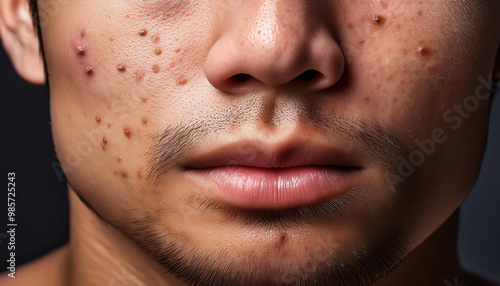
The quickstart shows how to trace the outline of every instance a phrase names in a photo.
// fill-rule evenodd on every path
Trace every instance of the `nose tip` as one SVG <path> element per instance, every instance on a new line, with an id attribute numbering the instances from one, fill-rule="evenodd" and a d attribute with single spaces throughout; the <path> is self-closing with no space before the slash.
<path id="1" fill-rule="evenodd" d="M 282 10 L 276 5 L 269 7 L 264 5 L 253 17 L 238 17 L 245 20 L 235 20 L 233 25 L 222 32 L 209 51 L 205 68 L 206 75 L 210 83 L 219 90 L 230 92 L 244 86 L 253 85 L 263 85 L 271 87 L 292 86 L 309 90 L 320 90 L 328 88 L 338 82 L 344 71 L 344 57 L 339 46 L 327 29 L 318 21 L 312 21 L 304 8 L 292 9 L 293 4 L 286 2 L 291 5 Z M 263 1 L 267 3 L 278 3 L 271 1 Z"/>

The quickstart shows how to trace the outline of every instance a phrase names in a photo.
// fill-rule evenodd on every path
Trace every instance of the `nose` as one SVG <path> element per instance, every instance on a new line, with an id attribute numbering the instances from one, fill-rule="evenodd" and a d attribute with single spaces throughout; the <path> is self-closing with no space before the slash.
<path id="1" fill-rule="evenodd" d="M 304 0 L 265 0 L 263 1 L 243 1 L 243 7 L 229 8 L 223 12 L 222 18 L 221 31 L 208 53 L 205 68 L 206 75 L 210 83 L 218 89 L 227 92 L 232 92 L 246 85 L 257 84 L 273 87 L 291 85 L 314 91 L 329 88 L 338 82 L 344 71 L 345 60 L 341 50 L 325 21 L 320 18 L 325 13 L 319 12 L 312 7 L 316 1 Z"/>

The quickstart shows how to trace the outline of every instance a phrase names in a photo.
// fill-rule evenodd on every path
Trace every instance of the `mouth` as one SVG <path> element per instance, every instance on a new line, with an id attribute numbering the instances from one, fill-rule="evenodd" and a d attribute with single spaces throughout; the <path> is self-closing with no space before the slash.
<path id="1" fill-rule="evenodd" d="M 186 161 L 186 172 L 190 178 L 204 186 L 208 186 L 216 200 L 228 205 L 244 209 L 288 209 L 307 206 L 316 205 L 342 195 L 352 188 L 354 179 L 363 170 L 362 159 L 356 153 L 325 145 L 317 144 L 304 141 L 285 144 L 268 144 L 252 141 L 241 141 L 205 152 Z"/>

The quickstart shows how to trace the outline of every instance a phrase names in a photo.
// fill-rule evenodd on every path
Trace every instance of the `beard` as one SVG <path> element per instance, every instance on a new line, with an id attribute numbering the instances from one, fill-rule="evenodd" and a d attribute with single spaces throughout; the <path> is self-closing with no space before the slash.
<path id="1" fill-rule="evenodd" d="M 305 285 L 329 285 L 371 285 L 392 272 L 404 259 L 408 254 L 411 234 L 406 227 L 396 226 L 369 242 L 359 245 L 352 243 L 336 244 L 321 238 L 319 234 L 309 243 L 293 246 L 297 248 L 307 248 L 311 251 L 304 255 L 280 259 L 264 247 L 255 247 L 255 249 L 236 249 L 222 243 L 209 247 L 185 243 L 187 234 L 179 234 L 167 225 L 164 225 L 158 216 L 146 215 L 137 219 L 124 219 L 113 225 L 133 240 L 155 261 L 168 273 L 173 275 L 188 285 Z M 203 211 L 219 211 L 243 223 L 245 227 L 254 231 L 284 233 L 276 243 L 286 239 L 286 234 L 305 227 L 320 224 L 325 220 L 334 218 L 352 198 L 337 198 L 337 200 L 314 206 L 287 210 L 268 210 L 255 213 L 251 211 L 230 208 L 208 201 L 200 201 L 200 206 L 207 205 Z M 329 232 L 335 232 L 335 227 L 330 227 Z"/>

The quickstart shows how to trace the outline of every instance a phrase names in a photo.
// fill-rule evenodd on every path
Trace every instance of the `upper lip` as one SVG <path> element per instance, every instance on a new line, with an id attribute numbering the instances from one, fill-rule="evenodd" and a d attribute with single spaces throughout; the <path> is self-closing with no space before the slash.
<path id="1" fill-rule="evenodd" d="M 184 161 L 184 165 L 192 169 L 199 169 L 212 168 L 226 166 L 243 166 L 261 168 L 288 168 L 306 166 L 327 166 L 331 167 L 362 168 L 362 159 L 357 152 L 344 148 L 336 147 L 329 144 L 322 144 L 308 140 L 292 140 L 287 142 L 271 144 L 257 140 L 243 140 L 236 142 L 223 145 L 209 150 Z"/>

